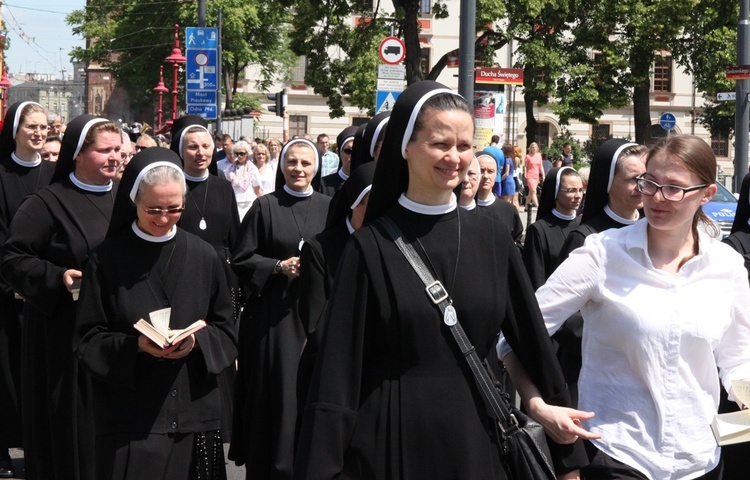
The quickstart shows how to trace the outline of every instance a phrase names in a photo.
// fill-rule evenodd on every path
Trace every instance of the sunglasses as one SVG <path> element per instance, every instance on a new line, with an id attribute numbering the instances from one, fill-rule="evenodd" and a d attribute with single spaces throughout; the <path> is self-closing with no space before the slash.
<path id="1" fill-rule="evenodd" d="M 154 216 L 175 215 L 180 214 L 186 208 L 185 207 L 179 207 L 166 209 L 156 208 L 144 208 L 144 211 L 149 215 Z"/>
<path id="2" fill-rule="evenodd" d="M 344 150 L 343 148 L 343 153 L 348 154 L 346 155 L 351 155 L 353 151 L 351 148 L 345 148 Z"/>
<path id="3" fill-rule="evenodd" d="M 239 151 L 234 153 L 236 154 L 234 155 L 241 156 L 247 156 L 248 154 L 248 152 L 244 151 Z"/>

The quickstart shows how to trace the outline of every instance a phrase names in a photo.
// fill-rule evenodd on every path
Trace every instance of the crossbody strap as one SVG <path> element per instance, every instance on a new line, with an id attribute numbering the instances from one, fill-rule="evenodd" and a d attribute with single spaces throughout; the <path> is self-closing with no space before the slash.
<path id="1" fill-rule="evenodd" d="M 443 315 L 444 322 L 447 326 L 468 364 L 488 406 L 490 407 L 498 421 L 498 425 L 503 433 L 518 428 L 518 422 L 509 410 L 495 388 L 494 383 L 487 372 L 457 318 L 456 312 L 449 295 L 440 281 L 435 278 L 411 244 L 404 241 L 402 233 L 393 220 L 386 215 L 379 219 L 386 230 L 424 284 L 427 296 Z"/>

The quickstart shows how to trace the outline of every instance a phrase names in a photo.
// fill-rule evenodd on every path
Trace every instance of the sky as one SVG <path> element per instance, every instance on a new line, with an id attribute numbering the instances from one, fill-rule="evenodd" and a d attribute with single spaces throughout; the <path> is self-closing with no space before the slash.
<path id="1" fill-rule="evenodd" d="M 60 79 L 61 69 L 65 69 L 66 76 L 72 75 L 73 69 L 69 55 L 73 47 L 86 45 L 82 37 L 73 35 L 70 27 L 65 22 L 66 15 L 74 10 L 85 8 L 86 0 L 8 0 L 2 3 L 2 15 L 10 42 L 10 48 L 4 52 L 9 73 L 43 73 L 54 74 Z"/>

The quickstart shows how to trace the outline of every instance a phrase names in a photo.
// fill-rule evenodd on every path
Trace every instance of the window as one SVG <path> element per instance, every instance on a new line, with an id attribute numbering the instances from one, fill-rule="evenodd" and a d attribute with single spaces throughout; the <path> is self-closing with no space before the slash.
<path id="1" fill-rule="evenodd" d="M 430 72 L 430 54 L 431 48 L 421 48 L 420 68 L 422 74 L 422 78 L 426 78 Z"/>
<path id="2" fill-rule="evenodd" d="M 672 58 L 670 54 L 665 56 L 657 56 L 654 65 L 654 69 L 653 92 L 672 92 Z"/>
<path id="3" fill-rule="evenodd" d="M 291 68 L 292 82 L 290 82 L 294 85 L 304 85 L 306 68 L 307 63 L 306 56 L 300 56 L 297 61 L 295 65 Z"/>
<path id="4" fill-rule="evenodd" d="M 607 124 L 592 125 L 592 135 L 591 133 L 592 138 L 603 141 L 604 140 L 611 138 L 611 125 Z"/>
<path id="5" fill-rule="evenodd" d="M 540 152 L 544 152 L 549 145 L 550 144 L 549 140 L 550 124 L 546 122 L 537 122 L 536 141 L 540 148 Z"/>
<path id="6" fill-rule="evenodd" d="M 718 157 L 729 157 L 729 144 L 728 140 L 724 135 L 720 134 L 716 134 L 711 136 L 711 147 L 714 153 Z"/>
<path id="7" fill-rule="evenodd" d="M 431 14 L 431 1 L 433 0 L 420 0 L 419 3 L 419 13 L 422 15 L 427 15 Z"/>
<path id="8" fill-rule="evenodd" d="M 295 134 L 301 137 L 308 132 L 308 120 L 307 116 L 295 115 L 290 115 L 289 120 L 289 134 L 291 139 Z"/>

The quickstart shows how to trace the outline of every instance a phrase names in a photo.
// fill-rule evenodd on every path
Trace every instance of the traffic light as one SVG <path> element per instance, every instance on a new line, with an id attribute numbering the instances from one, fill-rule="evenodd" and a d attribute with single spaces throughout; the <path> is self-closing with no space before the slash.
<path id="1" fill-rule="evenodd" d="M 287 96 L 286 89 L 282 89 L 281 91 L 274 94 L 267 94 L 267 98 L 275 102 L 275 105 L 268 106 L 268 110 L 275 113 L 278 117 L 284 117 L 285 111 L 287 104 Z"/>

